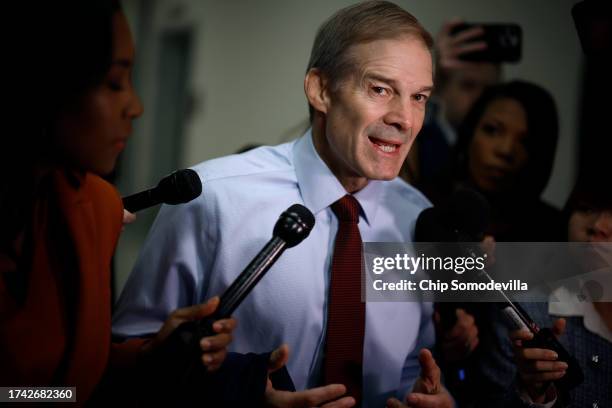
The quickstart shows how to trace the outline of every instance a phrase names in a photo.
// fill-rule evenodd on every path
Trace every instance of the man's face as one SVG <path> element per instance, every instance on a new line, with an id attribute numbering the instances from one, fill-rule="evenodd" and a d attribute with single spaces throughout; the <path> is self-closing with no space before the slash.
<path id="1" fill-rule="evenodd" d="M 324 131 L 315 136 L 315 146 L 319 154 L 348 192 L 354 192 L 364 187 L 369 180 L 391 180 L 397 176 L 413 142 L 423 123 L 426 101 L 430 94 L 432 86 L 432 62 L 430 52 L 420 40 L 409 36 L 390 40 L 380 40 L 354 46 L 348 51 L 356 68 L 337 84 L 327 88 L 328 99 L 324 109 L 325 118 Z"/>
<path id="2" fill-rule="evenodd" d="M 500 67 L 492 63 L 481 62 L 483 63 L 474 63 L 468 68 L 457 69 L 452 75 L 441 94 L 442 99 L 444 103 L 446 118 L 453 127 L 458 128 L 465 117 L 467 113 L 486 88 L 499 82 L 500 78 Z"/>

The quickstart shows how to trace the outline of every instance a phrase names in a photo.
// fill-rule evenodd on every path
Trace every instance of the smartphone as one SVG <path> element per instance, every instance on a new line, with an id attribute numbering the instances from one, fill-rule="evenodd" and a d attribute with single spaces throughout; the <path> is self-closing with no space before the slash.
<path id="1" fill-rule="evenodd" d="M 541 328 L 536 324 L 522 307 L 517 303 L 500 303 L 499 306 L 507 326 L 511 330 L 530 330 L 534 335 L 533 339 L 522 343 L 524 348 L 541 348 L 555 351 L 558 355 L 558 361 L 564 361 L 569 365 L 565 375 L 561 378 L 553 382 L 562 389 L 570 390 L 581 384 L 584 380 L 584 374 L 577 359 L 571 355 L 557 339 L 553 332 L 550 328 Z"/>
<path id="2" fill-rule="evenodd" d="M 485 50 L 468 53 L 460 56 L 461 60 L 476 62 L 492 62 L 496 63 L 507 62 L 511 62 L 515 63 L 521 61 L 522 43 L 522 30 L 520 26 L 512 23 L 505 24 L 467 23 L 463 23 L 454 27 L 451 31 L 453 35 L 470 28 L 479 26 L 483 28 L 484 34 L 480 37 L 475 38 L 473 41 L 486 41 L 487 47 Z"/>

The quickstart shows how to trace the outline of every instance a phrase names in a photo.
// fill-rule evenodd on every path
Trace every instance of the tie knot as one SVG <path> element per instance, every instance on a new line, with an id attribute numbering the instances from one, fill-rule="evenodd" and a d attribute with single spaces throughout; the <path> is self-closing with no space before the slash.
<path id="1" fill-rule="evenodd" d="M 344 222 L 359 223 L 359 213 L 360 205 L 358 201 L 351 195 L 346 195 L 331 205 L 332 210 L 340 222 Z"/>

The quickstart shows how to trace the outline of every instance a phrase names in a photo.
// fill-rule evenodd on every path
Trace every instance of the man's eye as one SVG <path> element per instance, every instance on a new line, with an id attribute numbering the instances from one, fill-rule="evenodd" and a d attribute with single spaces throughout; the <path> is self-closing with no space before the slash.
<path id="1" fill-rule="evenodd" d="M 377 95 L 384 96 L 388 94 L 388 92 L 386 88 L 378 86 L 374 86 L 370 89 Z"/>
<path id="2" fill-rule="evenodd" d="M 421 94 L 416 94 L 414 97 L 414 99 L 418 102 L 426 102 L 428 98 L 427 95 Z"/>

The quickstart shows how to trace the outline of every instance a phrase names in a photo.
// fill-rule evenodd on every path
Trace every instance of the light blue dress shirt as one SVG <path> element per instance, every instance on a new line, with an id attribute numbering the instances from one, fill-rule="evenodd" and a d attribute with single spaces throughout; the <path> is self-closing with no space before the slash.
<path id="1" fill-rule="evenodd" d="M 296 247 L 287 250 L 233 314 L 238 321 L 230 351 L 265 353 L 286 342 L 290 346 L 289 372 L 298 390 L 318 385 L 324 346 L 327 302 L 333 246 L 338 224 L 329 206 L 347 193 L 315 151 L 310 130 L 298 140 L 274 147 L 262 147 L 245 153 L 207 161 L 194 167 L 202 179 L 203 191 L 200 197 L 185 205 L 162 207 L 118 302 L 113 320 L 113 335 L 125 337 L 139 336 L 156 332 L 174 309 L 202 302 L 224 291 L 272 236 L 272 229 L 282 211 L 295 203 L 303 204 L 314 213 L 316 223 L 309 237 Z M 418 353 L 421 347 L 431 347 L 434 342 L 431 304 L 412 302 L 367 302 L 363 370 L 363 407 L 383 407 L 388 396 L 403 398 L 419 374 Z M 423 195 L 398 178 L 391 181 L 372 181 L 355 195 L 362 208 L 359 227 L 363 242 L 411 242 L 417 215 L 430 204 Z"/>

